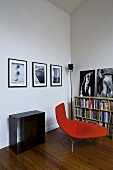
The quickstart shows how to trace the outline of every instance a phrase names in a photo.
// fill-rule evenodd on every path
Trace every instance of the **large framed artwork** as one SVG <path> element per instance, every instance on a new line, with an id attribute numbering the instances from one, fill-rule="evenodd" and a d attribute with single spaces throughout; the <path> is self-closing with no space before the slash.
<path id="1" fill-rule="evenodd" d="M 52 65 L 51 63 L 50 68 L 50 85 L 53 86 L 62 86 L 62 66 L 56 65 Z"/>
<path id="2" fill-rule="evenodd" d="M 33 87 L 46 87 L 47 85 L 47 64 L 44 63 L 32 62 L 32 83 Z"/>
<path id="3" fill-rule="evenodd" d="M 80 71 L 80 84 L 79 95 L 82 96 L 94 96 L 95 81 L 95 70 L 88 70 L 84 71 Z"/>
<path id="4" fill-rule="evenodd" d="M 15 59 L 8 58 L 8 87 L 27 87 L 27 61 Z"/>
<path id="5" fill-rule="evenodd" d="M 97 72 L 97 96 L 104 97 L 110 97 L 108 98 L 113 97 L 113 68 L 105 68 L 103 69 L 98 69 Z"/>

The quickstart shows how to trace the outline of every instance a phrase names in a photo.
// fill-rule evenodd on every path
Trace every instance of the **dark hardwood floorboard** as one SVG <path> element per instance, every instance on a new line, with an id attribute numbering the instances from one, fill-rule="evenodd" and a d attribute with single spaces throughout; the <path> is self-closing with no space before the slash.
<path id="1" fill-rule="evenodd" d="M 31 149 L 18 155 L 16 155 L 7 147 L 3 149 L 0 150 L 0 170 L 112 170 L 113 168 L 113 139 L 112 141 L 110 137 L 104 137 L 93 139 L 92 138 L 92 143 L 87 142 L 86 140 L 82 140 L 74 144 L 74 152 L 72 153 L 60 142 L 63 137 L 64 137 L 65 133 L 59 128 L 52 131 L 46 133 L 46 139 L 45 143 Z M 65 142 L 71 148 L 71 144 L 68 137 L 67 139 L 66 137 Z"/>

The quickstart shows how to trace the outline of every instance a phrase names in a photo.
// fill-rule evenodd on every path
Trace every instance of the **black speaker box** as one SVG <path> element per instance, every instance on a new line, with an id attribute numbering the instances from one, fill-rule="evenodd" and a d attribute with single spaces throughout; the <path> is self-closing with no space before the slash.
<path id="1" fill-rule="evenodd" d="M 73 67 L 74 69 L 73 64 L 68 64 L 68 69 L 69 71 L 73 71 Z"/>

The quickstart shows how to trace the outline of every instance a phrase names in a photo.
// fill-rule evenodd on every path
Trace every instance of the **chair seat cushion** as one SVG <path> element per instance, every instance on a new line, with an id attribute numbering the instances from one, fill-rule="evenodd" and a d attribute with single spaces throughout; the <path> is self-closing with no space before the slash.
<path id="1" fill-rule="evenodd" d="M 96 137 L 105 136 L 107 133 L 107 128 L 104 127 L 99 125 L 86 122 L 83 122 L 79 121 L 77 125 L 76 137 L 79 138 L 92 138 Z"/>

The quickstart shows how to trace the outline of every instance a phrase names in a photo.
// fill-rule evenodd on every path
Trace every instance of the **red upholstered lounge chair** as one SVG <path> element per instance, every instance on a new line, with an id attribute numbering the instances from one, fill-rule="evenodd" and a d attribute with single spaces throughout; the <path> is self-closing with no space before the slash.
<path id="1" fill-rule="evenodd" d="M 98 126 L 100 125 L 85 122 L 74 120 L 70 120 L 66 117 L 66 113 L 64 103 L 59 104 L 55 109 L 56 113 L 56 118 L 58 123 L 60 127 L 66 134 L 67 135 L 69 136 L 72 143 L 72 153 L 73 151 L 73 145 L 75 142 L 73 139 L 73 138 L 79 140 L 86 138 L 90 141 L 89 138 L 94 138 L 99 137 L 106 136 L 107 132 L 107 128 L 106 128 L 102 126 Z M 63 142 L 64 137 L 61 142 L 69 149 Z"/>

